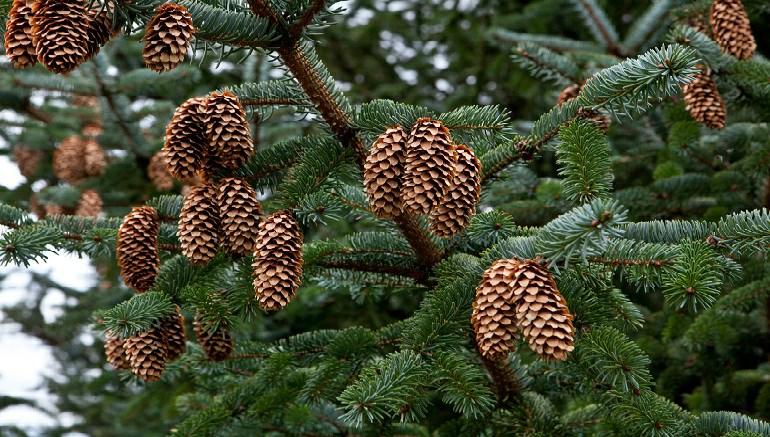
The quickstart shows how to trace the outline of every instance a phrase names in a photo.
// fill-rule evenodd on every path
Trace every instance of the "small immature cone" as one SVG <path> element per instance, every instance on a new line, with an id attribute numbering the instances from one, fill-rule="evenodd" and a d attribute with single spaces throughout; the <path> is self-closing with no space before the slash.
<path id="1" fill-rule="evenodd" d="M 208 183 L 190 189 L 185 197 L 178 224 L 178 234 L 182 253 L 192 264 L 201 265 L 208 263 L 216 256 L 219 245 L 220 222 L 219 209 L 217 202 L 217 192 L 213 185 Z"/>
<path id="2" fill-rule="evenodd" d="M 124 341 L 120 338 L 107 333 L 104 345 L 106 360 L 114 369 L 130 369 L 130 364 L 123 347 Z"/>
<path id="3" fill-rule="evenodd" d="M 370 205 L 373 213 L 379 217 L 386 218 L 392 218 L 401 213 L 401 201 L 400 197 L 401 181 L 405 156 L 407 135 L 399 125 L 389 128 L 375 140 L 364 166 L 364 185 L 369 198 Z"/>
<path id="4" fill-rule="evenodd" d="M 685 105 L 687 110 L 696 121 L 712 129 L 721 129 L 725 127 L 726 117 L 726 106 L 718 90 L 716 83 L 708 70 L 704 69 L 701 73 L 697 75 L 691 83 L 682 86 Z"/>
<path id="5" fill-rule="evenodd" d="M 143 58 L 147 67 L 153 71 L 160 72 L 172 70 L 182 63 L 188 51 L 192 37 L 195 31 L 191 14 L 184 6 L 172 3 L 164 3 L 157 8 L 153 17 L 147 25 L 144 38 Z"/>
<path id="6" fill-rule="evenodd" d="M 102 212 L 103 202 L 98 192 L 94 190 L 90 189 L 82 192 L 74 215 L 86 217 L 96 217 Z"/>
<path id="7" fill-rule="evenodd" d="M 168 191 L 173 188 L 174 180 L 172 176 L 168 171 L 166 167 L 165 149 L 161 149 L 152 156 L 147 168 L 147 173 L 150 180 L 158 191 Z"/>
<path id="8" fill-rule="evenodd" d="M 742 60 L 751 58 L 756 50 L 757 46 L 751 28 L 749 19 L 741 0 L 714 0 L 711 7 L 710 20 L 715 40 L 722 50 L 722 51 Z"/>
<path id="9" fill-rule="evenodd" d="M 16 146 L 13 150 L 13 157 L 16 162 L 20 172 L 25 178 L 30 179 L 36 175 L 40 162 L 44 154 L 42 150 L 32 149 L 22 146 Z"/>
<path id="10" fill-rule="evenodd" d="M 265 218 L 259 225 L 254 255 L 253 267 L 254 279 L 253 283 L 260 306 L 264 311 L 276 311 L 281 309 L 289 303 L 301 283 L 302 269 L 302 253 L 303 235 L 299 225 L 292 213 L 285 211 L 278 211 Z"/>
<path id="11" fill-rule="evenodd" d="M 158 242 L 159 224 L 159 218 L 154 208 L 148 206 L 134 207 L 131 212 L 125 216 L 118 233 L 117 253 L 121 275 L 126 284 L 140 292 L 148 290 L 153 284 L 159 269 Z"/>
<path id="12" fill-rule="evenodd" d="M 452 180 L 456 161 L 456 154 L 449 131 L 440 121 L 425 118 L 421 118 L 413 125 L 407 144 L 404 171 L 403 183 L 401 191 L 403 204 L 406 210 L 416 214 L 429 214 L 432 208 L 438 204 L 448 190 Z"/>
<path id="13" fill-rule="evenodd" d="M 104 173 L 104 170 L 107 165 L 107 158 L 105 152 L 97 141 L 89 138 L 84 141 L 84 167 L 85 171 L 88 176 L 98 176 Z"/>
<path id="14" fill-rule="evenodd" d="M 439 204 L 435 206 L 431 212 L 431 219 L 430 228 L 434 234 L 443 237 L 450 237 L 465 229 L 476 212 L 476 206 L 479 200 L 481 185 L 481 163 L 470 148 L 464 145 L 456 146 L 458 158 L 451 187 Z"/>
<path id="15" fill-rule="evenodd" d="M 227 359 L 233 351 L 234 345 L 234 341 L 228 329 L 221 324 L 212 330 L 210 326 L 206 323 L 201 314 L 196 314 L 193 325 L 195 335 L 198 342 L 204 351 L 208 359 L 212 361 L 221 361 Z"/>
<path id="16" fill-rule="evenodd" d="M 256 192 L 247 181 L 237 178 L 225 178 L 221 180 L 218 192 L 218 201 L 223 241 L 230 253 L 244 256 L 253 252 L 257 236 L 257 227 L 262 210 L 261 205 L 257 199 Z"/>
<path id="17" fill-rule="evenodd" d="M 129 362 L 132 373 L 141 379 L 147 382 L 151 382 L 158 381 L 165 369 L 168 358 L 168 345 L 166 340 L 159 330 L 159 329 L 155 328 L 124 340 L 123 347 Z"/>
<path id="18" fill-rule="evenodd" d="M 182 103 L 176 110 L 166 129 L 164 150 L 167 169 L 172 176 L 181 179 L 193 178 L 203 168 L 207 153 L 208 145 L 205 135 L 204 114 L 204 98 L 194 97 Z"/>
<path id="19" fill-rule="evenodd" d="M 215 162 L 216 166 L 222 166 L 229 169 L 237 168 L 244 164 L 254 152 L 254 148 L 249 126 L 244 109 L 236 96 L 228 91 L 223 92 L 212 92 L 207 98 L 205 104 L 205 118 L 206 134 L 210 147 L 210 153 Z"/>
<path id="20" fill-rule="evenodd" d="M 90 59 L 97 55 L 100 50 L 110 39 L 116 33 L 112 31 L 113 25 L 113 15 L 107 8 L 103 9 L 98 5 L 94 5 L 88 12 L 89 22 L 87 29 L 89 39 L 88 42 L 86 60 Z"/>
<path id="21" fill-rule="evenodd" d="M 477 347 L 482 356 L 491 360 L 495 360 L 507 357 L 508 353 L 514 349 L 514 342 L 516 338 L 515 309 L 511 301 L 513 293 L 512 284 L 515 272 L 519 264 L 518 260 L 512 259 L 495 261 L 485 272 L 477 289 L 471 318 L 471 323 L 475 333 Z"/>
<path id="22" fill-rule="evenodd" d="M 536 260 L 525 260 L 519 264 L 514 274 L 513 289 L 513 301 L 516 306 L 515 312 L 517 325 L 524 338 L 529 344 L 531 349 L 543 358 L 549 360 L 565 360 L 567 356 L 574 348 L 574 328 L 572 322 L 573 317 L 570 313 L 565 300 L 559 291 L 550 272 Z"/>
<path id="23" fill-rule="evenodd" d="M 32 22 L 32 7 L 33 1 L 21 0 L 14 0 L 7 19 L 4 38 L 5 48 L 5 53 L 11 62 L 12 66 L 16 68 L 24 68 L 32 66 L 37 62 L 35 48 L 33 43 Z"/>
<path id="24" fill-rule="evenodd" d="M 53 73 L 62 74 L 68 73 L 84 62 L 88 53 L 89 39 L 88 31 L 89 19 L 84 2 L 77 0 L 37 0 L 33 5 L 32 32 L 38 61 Z"/>
<path id="25" fill-rule="evenodd" d="M 184 322 L 184 318 L 179 307 L 177 305 L 175 313 L 161 320 L 158 328 L 160 332 L 165 338 L 168 346 L 167 353 L 167 361 L 170 362 L 175 360 L 186 352 L 186 334 Z"/>
<path id="26" fill-rule="evenodd" d="M 87 177 L 85 158 L 85 142 L 77 136 L 69 136 L 60 142 L 53 155 L 53 171 L 55 176 L 61 180 L 72 184 L 76 184 Z"/>

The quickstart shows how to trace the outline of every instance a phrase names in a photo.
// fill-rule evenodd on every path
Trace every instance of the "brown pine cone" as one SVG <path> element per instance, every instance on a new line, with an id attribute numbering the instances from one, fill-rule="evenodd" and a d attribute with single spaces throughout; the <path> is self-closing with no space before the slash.
<path id="1" fill-rule="evenodd" d="M 692 82 L 682 86 L 686 108 L 693 118 L 700 123 L 712 129 L 721 129 L 725 127 L 726 117 L 726 106 L 718 90 L 716 83 L 708 70 L 704 69 L 701 73 L 697 75 Z"/>
<path id="2" fill-rule="evenodd" d="M 6 22 L 6 29 L 4 37 L 5 48 L 5 52 L 14 68 L 24 68 L 32 66 L 37 62 L 35 48 L 33 41 L 32 22 L 32 7 L 33 1 L 21 0 L 14 0 Z"/>
<path id="3" fill-rule="evenodd" d="M 204 98 L 194 97 L 182 103 L 176 110 L 166 129 L 164 149 L 167 168 L 171 175 L 180 179 L 187 179 L 195 177 L 198 172 L 203 169 L 208 147 L 205 136 L 204 113 Z"/>
<path id="4" fill-rule="evenodd" d="M 278 311 L 287 305 L 293 297 L 301 283 L 302 269 L 302 253 L 303 235 L 299 225 L 291 212 L 287 211 L 279 211 L 270 215 L 260 223 L 255 248 L 253 265 L 254 279 L 253 283 L 260 306 L 264 311 Z"/>
<path id="5" fill-rule="evenodd" d="M 218 195 L 218 200 L 223 242 L 230 253 L 244 256 L 254 252 L 254 247 L 257 236 L 257 228 L 262 210 L 261 205 L 257 199 L 256 192 L 247 181 L 237 178 L 223 178 L 220 183 Z"/>
<path id="6" fill-rule="evenodd" d="M 147 25 L 144 38 L 143 59 L 148 68 L 157 72 L 162 72 L 172 70 L 182 63 L 188 51 L 195 29 L 193 25 L 192 16 L 184 6 L 172 3 L 164 3 L 157 8 L 153 17 Z"/>
<path id="7" fill-rule="evenodd" d="M 50 71 L 59 74 L 64 74 L 73 70 L 84 61 L 88 53 L 89 37 L 87 30 L 89 25 L 89 19 L 84 3 L 79 0 L 37 0 L 33 5 L 32 32 L 38 61 Z"/>
<path id="8" fill-rule="evenodd" d="M 517 259 L 497 260 L 485 271 L 480 284 L 477 288 L 471 318 L 471 324 L 474 330 L 477 347 L 480 353 L 486 358 L 493 360 L 507 357 L 508 353 L 514 350 L 517 331 L 515 324 L 515 309 L 511 301 L 513 293 L 512 282 L 519 263 Z"/>
<path id="9" fill-rule="evenodd" d="M 565 300 L 559 291 L 550 272 L 536 260 L 525 260 L 519 264 L 515 272 L 512 286 L 513 290 L 513 301 L 516 306 L 516 322 L 518 329 L 529 344 L 531 349 L 543 358 L 549 360 L 565 360 L 568 353 L 574 349 L 574 328 L 572 322 L 573 317 L 570 313 Z"/>
<path id="10" fill-rule="evenodd" d="M 198 342 L 204 351 L 208 359 L 212 361 L 221 361 L 227 359 L 233 351 L 234 345 L 234 341 L 228 329 L 221 323 L 215 328 L 205 322 L 201 314 L 196 314 L 193 325 L 195 335 Z"/>
<path id="11" fill-rule="evenodd" d="M 159 269 L 158 242 L 159 224 L 159 218 L 154 208 L 148 206 L 134 207 L 131 212 L 125 216 L 118 233 L 117 252 L 121 275 L 125 283 L 140 292 L 147 291 L 153 284 Z"/>
<path id="12" fill-rule="evenodd" d="M 442 237 L 450 237 L 465 229 L 476 212 L 476 206 L 480 197 L 482 168 L 481 163 L 470 148 L 465 145 L 457 145 L 456 149 L 458 157 L 451 187 L 439 204 L 435 206 L 431 212 L 431 220 L 430 227 L 433 233 Z"/>
<path id="13" fill-rule="evenodd" d="M 405 209 L 416 214 L 429 214 L 432 208 L 438 204 L 448 190 L 451 183 L 457 157 L 455 151 L 449 131 L 442 122 L 428 118 L 420 118 L 414 125 L 407 143 L 401 198 Z"/>
<path id="14" fill-rule="evenodd" d="M 97 5 L 93 5 L 88 11 L 89 23 L 87 30 L 89 39 L 88 42 L 86 61 L 97 55 L 101 48 L 117 33 L 113 31 L 113 13 L 107 9 L 109 7 L 103 8 Z"/>
<path id="15" fill-rule="evenodd" d="M 734 56 L 739 59 L 743 60 L 751 58 L 756 50 L 757 46 L 751 28 L 749 19 L 741 0 L 713 0 L 711 9 L 710 20 L 716 42 L 724 52 Z"/>
<path id="16" fill-rule="evenodd" d="M 158 191 L 168 191 L 172 189 L 174 184 L 174 180 L 172 176 L 168 171 L 166 165 L 165 150 L 161 149 L 152 156 L 147 167 L 147 173 L 150 180 Z"/>
<path id="17" fill-rule="evenodd" d="M 401 188 L 401 179 L 405 157 L 407 135 L 399 125 L 389 128 L 375 140 L 364 166 L 364 185 L 369 198 L 370 205 L 373 213 L 379 217 L 386 218 L 392 218 L 400 214 L 401 210 L 400 192 Z"/>
<path id="18" fill-rule="evenodd" d="M 158 329 L 155 328 L 124 340 L 123 347 L 129 362 L 132 373 L 141 379 L 147 382 L 152 382 L 160 380 L 161 375 L 165 369 L 168 355 L 168 345 L 165 339 Z"/>
<path id="19" fill-rule="evenodd" d="M 103 202 L 98 192 L 94 190 L 90 189 L 82 192 L 77 206 L 74 215 L 88 217 L 96 217 L 102 212 Z"/>
<path id="20" fill-rule="evenodd" d="M 84 143 L 84 165 L 85 171 L 88 176 L 98 176 L 102 174 L 107 165 L 107 158 L 105 153 L 100 144 L 93 139 L 87 139 Z"/>
<path id="21" fill-rule="evenodd" d="M 560 105 L 577 97 L 582 89 L 582 86 L 578 84 L 571 84 L 563 89 L 560 93 L 557 100 L 557 104 Z"/>
<path id="22" fill-rule="evenodd" d="M 114 369 L 130 369 L 130 364 L 123 347 L 124 341 L 118 337 L 114 336 L 107 332 L 104 345 L 106 360 Z"/>
<path id="23" fill-rule="evenodd" d="M 219 245 L 220 222 L 219 209 L 217 202 L 217 192 L 213 185 L 209 183 L 192 188 L 185 197 L 178 224 L 178 234 L 182 252 L 192 264 L 199 265 L 206 264 L 216 256 Z"/>
<path id="24" fill-rule="evenodd" d="M 253 143 L 245 112 L 238 98 L 232 92 L 226 91 L 224 92 L 213 92 L 207 97 L 205 105 L 205 116 L 206 134 L 210 147 L 210 155 L 214 161 L 213 166 L 222 166 L 229 169 L 237 168 L 244 164 L 254 152 Z"/>
<path id="25" fill-rule="evenodd" d="M 167 361 L 171 362 L 183 355 L 186 351 L 186 334 L 184 322 L 184 318 L 179 307 L 177 305 L 175 313 L 161 320 L 158 328 L 160 332 L 165 338 L 168 346 Z"/>
<path id="26" fill-rule="evenodd" d="M 579 117 L 594 124 L 594 125 L 605 133 L 607 133 L 611 124 L 611 120 L 610 116 L 598 110 L 591 108 L 582 107 L 578 110 L 577 115 Z"/>
<path id="27" fill-rule="evenodd" d="M 44 155 L 43 151 L 22 146 L 16 146 L 13 150 L 13 157 L 16 162 L 20 172 L 26 179 L 31 179 L 36 175 L 40 162 Z"/>
<path id="28" fill-rule="evenodd" d="M 76 136 L 69 136 L 60 142 L 53 155 L 53 171 L 56 177 L 61 180 L 74 185 L 78 183 L 87 177 L 84 158 L 85 152 L 85 144 L 83 140 Z"/>

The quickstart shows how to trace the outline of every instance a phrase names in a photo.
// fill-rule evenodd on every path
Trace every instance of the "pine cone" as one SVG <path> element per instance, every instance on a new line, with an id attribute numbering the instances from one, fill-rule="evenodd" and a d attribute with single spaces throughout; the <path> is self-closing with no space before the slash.
<path id="1" fill-rule="evenodd" d="M 36 174 L 44 154 L 42 150 L 29 148 L 22 146 L 16 146 L 13 150 L 13 157 L 16 162 L 20 172 L 25 178 L 32 179 Z"/>
<path id="2" fill-rule="evenodd" d="M 124 340 L 123 346 L 131 368 L 132 373 L 141 379 L 147 382 L 153 382 L 159 380 L 165 368 L 168 355 L 168 345 L 165 339 L 158 329 L 152 329 Z"/>
<path id="3" fill-rule="evenodd" d="M 234 341 L 228 329 L 220 323 L 216 328 L 212 330 L 210 325 L 205 322 L 201 314 L 196 314 L 193 325 L 195 335 L 198 342 L 206 354 L 209 360 L 214 361 L 221 361 L 227 359 L 230 355 L 234 347 Z"/>
<path id="4" fill-rule="evenodd" d="M 479 352 L 486 358 L 493 360 L 504 358 L 514 349 L 514 342 L 516 338 L 515 310 L 511 301 L 513 290 L 511 286 L 516 271 L 520 263 L 514 259 L 496 261 L 485 271 L 481 282 L 477 288 L 472 312 L 471 321 L 475 334 L 476 342 Z"/>
<path id="5" fill-rule="evenodd" d="M 123 346 L 125 341 L 120 338 L 107 333 L 104 345 L 106 360 L 114 369 L 130 369 L 130 365 Z"/>
<path id="6" fill-rule="evenodd" d="M 82 192 L 77 207 L 74 215 L 88 217 L 97 217 L 102 211 L 103 202 L 98 192 L 94 190 L 90 189 Z"/>
<path id="7" fill-rule="evenodd" d="M 84 62 L 88 53 L 89 37 L 87 30 L 89 25 L 89 19 L 84 3 L 79 0 L 39 0 L 33 4 L 32 34 L 38 61 L 50 71 L 59 74 L 68 73 Z"/>
<path id="8" fill-rule="evenodd" d="M 207 97 L 205 105 L 205 115 L 206 135 L 211 148 L 210 153 L 215 162 L 208 166 L 215 167 L 220 165 L 231 170 L 241 166 L 247 161 L 254 151 L 250 130 L 243 107 L 236 96 L 229 91 L 224 92 L 213 92 Z"/>
<path id="9" fill-rule="evenodd" d="M 185 197 L 179 219 L 178 232 L 182 252 L 192 264 L 199 265 L 206 264 L 216 256 L 219 244 L 220 221 L 216 190 L 209 182 L 191 189 Z"/>
<path id="10" fill-rule="evenodd" d="M 172 176 L 167 170 L 166 165 L 165 149 L 161 149 L 152 156 L 147 168 L 147 173 L 150 180 L 158 191 L 168 191 L 172 189 L 174 184 L 174 180 Z"/>
<path id="11" fill-rule="evenodd" d="M 245 255 L 253 253 L 257 235 L 257 227 L 262 210 L 261 205 L 258 201 L 256 192 L 245 180 L 236 178 L 223 178 L 220 183 L 218 197 L 219 211 L 221 220 L 223 239 L 230 253 L 240 255 Z"/>
<path id="12" fill-rule="evenodd" d="M 117 254 L 122 278 L 127 285 L 141 292 L 148 290 L 153 284 L 159 269 L 158 242 L 159 224 L 159 218 L 154 208 L 148 206 L 134 207 L 131 212 L 125 216 L 118 233 Z"/>
<path id="13" fill-rule="evenodd" d="M 414 125 L 407 143 L 401 198 L 405 209 L 417 214 L 428 214 L 434 206 L 438 204 L 448 190 L 452 180 L 456 159 L 456 155 L 449 131 L 441 122 L 427 118 L 420 118 Z"/>
<path id="14" fill-rule="evenodd" d="M 700 123 L 712 129 L 721 129 L 725 127 L 726 117 L 726 107 L 715 82 L 709 71 L 704 69 L 692 82 L 682 86 L 686 108 L 694 119 Z"/>
<path id="15" fill-rule="evenodd" d="M 204 98 L 194 97 L 187 100 L 177 108 L 171 120 L 167 126 L 164 147 L 167 168 L 170 174 L 179 179 L 188 179 L 194 177 L 203 167 L 208 145 L 205 138 L 204 113 Z"/>
<path id="16" fill-rule="evenodd" d="M 386 218 L 392 218 L 401 213 L 401 201 L 400 197 L 401 183 L 405 155 L 407 135 L 400 126 L 389 128 L 376 139 L 366 160 L 364 168 L 364 183 L 373 213 L 379 217 Z"/>
<path id="17" fill-rule="evenodd" d="M 713 31 L 715 39 L 722 51 L 742 60 L 748 59 L 752 57 L 757 47 L 751 28 L 749 19 L 741 0 L 714 0 L 711 8 L 710 21 Z"/>
<path id="18" fill-rule="evenodd" d="M 85 150 L 85 145 L 82 139 L 76 136 L 69 136 L 60 142 L 53 155 L 53 170 L 56 177 L 61 180 L 72 184 L 76 184 L 87 177 L 84 158 Z"/>
<path id="19" fill-rule="evenodd" d="M 168 362 L 174 361 L 186 352 L 186 335 L 184 322 L 184 318 L 179 307 L 177 305 L 175 313 L 161 320 L 158 328 L 161 334 L 166 340 L 168 348 L 167 359 Z"/>
<path id="20" fill-rule="evenodd" d="M 302 269 L 302 251 L 303 235 L 299 225 L 291 212 L 285 211 L 279 211 L 272 214 L 262 221 L 259 225 L 253 263 L 254 279 L 253 283 L 260 306 L 264 311 L 276 311 L 281 309 L 289 303 L 301 283 Z"/>
<path id="21" fill-rule="evenodd" d="M 605 133 L 607 133 L 611 124 L 611 118 L 606 114 L 600 111 L 595 109 L 582 107 L 578 111 L 577 116 L 581 118 L 594 124 L 594 125 Z"/>
<path id="22" fill-rule="evenodd" d="M 559 291 L 550 272 L 536 260 L 524 260 L 516 269 L 512 286 L 513 290 L 513 301 L 516 306 L 516 323 L 520 331 L 529 344 L 531 349 L 545 359 L 554 360 L 565 360 L 568 353 L 574 349 L 574 328 L 572 324 L 572 316 L 563 297 Z"/>
<path id="23" fill-rule="evenodd" d="M 439 204 L 435 206 L 431 212 L 431 222 L 430 226 L 433 233 L 442 237 L 447 237 L 455 235 L 465 229 L 476 212 L 476 206 L 479 200 L 481 185 L 481 163 L 470 148 L 464 145 L 456 146 L 458 158 L 451 187 Z"/>
<path id="24" fill-rule="evenodd" d="M 97 176 L 102 175 L 107 165 L 107 160 L 106 155 L 100 144 L 93 139 L 87 139 L 84 143 L 84 165 L 85 171 L 88 176 Z"/>
<path id="25" fill-rule="evenodd" d="M 147 67 L 153 71 L 160 72 L 172 70 L 182 63 L 187 52 L 193 35 L 195 31 L 191 15 L 184 6 L 171 3 L 164 3 L 157 8 L 154 16 L 147 25 L 144 39 L 143 58 Z"/>
<path id="26" fill-rule="evenodd" d="M 33 15 L 32 8 L 32 1 L 22 0 L 14 0 L 6 22 L 5 43 L 5 52 L 14 68 L 24 68 L 32 66 L 37 62 L 34 44 L 33 43 L 33 35 L 31 19 Z"/>
<path id="27" fill-rule="evenodd" d="M 86 60 L 90 59 L 97 55 L 101 48 L 117 33 L 113 31 L 113 16 L 112 12 L 95 5 L 88 11 L 89 25 L 87 29 L 88 37 L 88 42 Z"/>
<path id="28" fill-rule="evenodd" d="M 582 88 L 582 86 L 578 84 L 571 84 L 562 90 L 559 95 L 557 101 L 557 105 L 560 105 L 573 99 L 578 96 Z"/>
<path id="29" fill-rule="evenodd" d="M 82 127 L 81 132 L 82 136 L 91 139 L 95 139 L 102 134 L 103 130 L 101 123 L 97 121 L 89 122 Z"/>

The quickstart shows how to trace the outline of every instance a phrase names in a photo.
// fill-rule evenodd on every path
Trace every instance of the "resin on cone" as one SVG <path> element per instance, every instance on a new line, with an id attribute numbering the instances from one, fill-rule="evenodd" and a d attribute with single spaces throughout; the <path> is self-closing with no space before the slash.
<path id="1" fill-rule="evenodd" d="M 165 150 L 161 149 L 151 157 L 147 169 L 147 173 L 150 180 L 158 191 L 168 191 L 172 189 L 174 185 L 174 177 L 167 171 L 166 163 Z"/>
<path id="2" fill-rule="evenodd" d="M 79 0 L 37 0 L 33 5 L 32 31 L 37 59 L 45 68 L 54 73 L 63 74 L 70 72 L 84 62 L 88 53 L 89 37 L 87 29 L 90 23 L 85 4 Z"/>
<path id="3" fill-rule="evenodd" d="M 193 97 L 182 103 L 176 110 L 166 128 L 164 150 L 167 169 L 172 176 L 181 179 L 189 179 L 195 177 L 203 168 L 207 152 L 207 143 L 205 137 L 204 114 L 204 98 Z"/>
<path id="4" fill-rule="evenodd" d="M 104 345 L 106 360 L 114 369 L 130 369 L 131 367 L 123 347 L 124 341 L 120 338 L 107 333 Z"/>
<path id="5" fill-rule="evenodd" d="M 495 261 L 484 273 L 481 282 L 476 290 L 471 319 L 471 324 L 474 330 L 477 348 L 484 357 L 493 360 L 504 358 L 514 349 L 514 343 L 516 339 L 515 308 L 511 301 L 513 293 L 512 282 L 519 264 L 516 259 Z"/>
<path id="6" fill-rule="evenodd" d="M 276 311 L 282 309 L 290 302 L 301 282 L 303 260 L 302 255 L 303 234 L 298 223 L 291 212 L 285 211 L 279 211 L 270 215 L 260 223 L 257 238 L 254 255 L 253 268 L 254 279 L 253 283 L 258 301 L 261 308 L 266 311 Z"/>
<path id="7" fill-rule="evenodd" d="M 227 359 L 233 351 L 234 345 L 234 341 L 228 329 L 220 323 L 215 327 L 205 322 L 204 317 L 200 314 L 196 314 L 193 325 L 194 331 L 197 341 L 204 351 L 208 359 L 212 361 L 221 361 Z"/>
<path id="8" fill-rule="evenodd" d="M 150 330 L 124 340 L 123 347 L 129 362 L 132 373 L 145 382 L 154 382 L 159 380 L 162 374 L 165 369 L 168 355 L 168 345 L 164 337 L 157 328 Z"/>
<path id="9" fill-rule="evenodd" d="M 35 47 L 33 43 L 32 18 L 32 7 L 33 1 L 23 0 L 14 0 L 7 19 L 4 39 L 5 49 L 5 53 L 14 68 L 24 68 L 32 66 L 37 62 Z"/>
<path id="10" fill-rule="evenodd" d="M 741 0 L 713 0 L 711 10 L 710 21 L 713 32 L 714 38 L 722 51 L 742 60 L 751 58 L 756 50 L 757 46 L 751 28 L 749 19 Z"/>
<path id="11" fill-rule="evenodd" d="M 174 314 L 164 318 L 161 320 L 158 328 L 161 334 L 165 338 L 167 345 L 167 361 L 170 362 L 175 360 L 181 356 L 186 352 L 186 334 L 184 322 L 184 318 L 179 307 L 177 305 Z"/>
<path id="12" fill-rule="evenodd" d="M 218 193 L 218 201 L 223 241 L 229 253 L 244 256 L 254 252 L 254 246 L 256 241 L 259 218 L 262 213 L 261 205 L 257 199 L 256 192 L 247 181 L 237 178 L 225 178 L 220 181 Z"/>
<path id="13" fill-rule="evenodd" d="M 559 291 L 551 274 L 538 260 L 525 260 L 519 264 L 515 272 L 513 286 L 513 302 L 515 306 L 516 324 L 523 337 L 528 343 L 531 349 L 543 358 L 549 360 L 565 360 L 567 356 L 574 348 L 574 328 L 572 322 L 573 317 L 570 313 L 565 300 Z"/>
<path id="14" fill-rule="evenodd" d="M 389 128 L 375 140 L 364 166 L 364 184 L 372 211 L 376 216 L 384 218 L 393 218 L 401 213 L 401 181 L 405 156 L 407 135 L 399 125 Z"/>
<path id="15" fill-rule="evenodd" d="M 228 169 L 234 169 L 244 164 L 254 152 L 253 143 L 245 112 L 238 98 L 232 92 L 227 91 L 223 92 L 212 92 L 207 98 L 205 104 L 205 115 L 206 135 L 210 148 L 209 152 L 213 162 L 208 166 L 213 167 L 221 166 Z M 213 172 L 217 168 L 208 168 Z"/>
<path id="16" fill-rule="evenodd" d="M 158 242 L 159 218 L 154 208 L 148 206 L 134 207 L 131 212 L 125 216 L 118 233 L 117 254 L 120 268 L 121 276 L 126 284 L 140 292 L 146 291 L 153 285 L 159 269 Z"/>
<path id="17" fill-rule="evenodd" d="M 62 181 L 72 184 L 77 184 L 88 176 L 86 170 L 86 165 L 84 157 L 85 151 L 85 144 L 83 140 L 77 136 L 69 136 L 60 142 L 53 154 L 53 171 L 55 176 Z"/>
<path id="18" fill-rule="evenodd" d="M 187 53 L 195 30 L 193 25 L 192 16 L 184 6 L 172 3 L 164 3 L 157 8 L 154 15 L 147 25 L 144 38 L 143 57 L 146 66 L 153 71 L 160 72 L 172 70 L 182 63 Z"/>
<path id="19" fill-rule="evenodd" d="M 482 165 L 471 148 L 460 144 L 456 148 L 458 157 L 452 183 L 449 190 L 439 204 L 435 206 L 431 212 L 431 220 L 430 227 L 433 233 L 442 237 L 449 237 L 455 235 L 465 229 L 476 212 L 476 206 L 480 198 Z"/>
<path id="20" fill-rule="evenodd" d="M 219 246 L 220 220 L 217 202 L 217 191 L 211 183 L 205 183 L 190 190 L 185 197 L 178 224 L 178 234 L 182 253 L 193 265 L 202 265 L 207 263 L 215 257 Z"/>
<path id="21" fill-rule="evenodd" d="M 97 191 L 89 189 L 82 192 L 77 206 L 75 210 L 75 215 L 87 217 L 96 217 L 100 215 L 102 211 L 103 205 L 102 199 Z"/>
<path id="22" fill-rule="evenodd" d="M 415 214 L 429 214 L 432 208 L 438 204 L 448 190 L 451 183 L 456 161 L 456 154 L 449 131 L 440 121 L 425 118 L 421 118 L 414 124 L 407 143 L 401 199 L 406 210 Z"/>
<path id="23" fill-rule="evenodd" d="M 697 75 L 691 83 L 683 85 L 683 96 L 686 108 L 693 118 L 700 123 L 712 129 L 721 129 L 725 127 L 726 119 L 726 107 L 721 95 L 718 90 L 717 85 L 709 71 L 704 68 L 701 73 Z"/>

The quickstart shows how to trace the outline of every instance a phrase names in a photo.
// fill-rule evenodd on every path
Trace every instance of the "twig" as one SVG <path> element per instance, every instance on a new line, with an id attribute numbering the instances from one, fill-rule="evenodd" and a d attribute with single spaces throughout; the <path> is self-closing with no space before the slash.
<path id="1" fill-rule="evenodd" d="M 326 6 L 327 0 L 315 0 L 299 19 L 290 27 L 288 32 L 290 37 L 293 39 L 298 39 L 304 29 L 311 24 L 313 20 Z"/>

